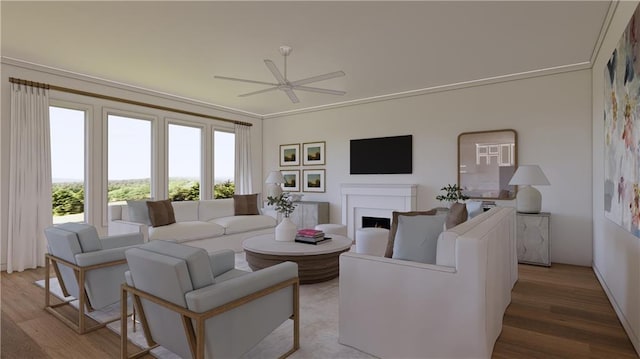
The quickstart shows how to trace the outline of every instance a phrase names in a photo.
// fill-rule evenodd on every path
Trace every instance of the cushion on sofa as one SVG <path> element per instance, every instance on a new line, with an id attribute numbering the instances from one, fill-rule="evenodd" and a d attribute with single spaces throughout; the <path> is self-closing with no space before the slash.
<path id="1" fill-rule="evenodd" d="M 149 226 L 151 225 L 150 216 L 149 218 L 148 208 L 146 204 L 147 200 L 127 200 L 128 213 L 129 221 L 144 224 Z"/>
<path id="2" fill-rule="evenodd" d="M 247 216 L 232 216 L 213 219 L 208 223 L 215 223 L 225 228 L 225 234 L 230 234 L 244 232 L 266 228 L 276 227 L 277 222 L 273 217 L 265 215 L 251 215 Z"/>
<path id="3" fill-rule="evenodd" d="M 198 215 L 199 201 L 177 201 L 172 203 L 176 222 L 197 221 L 198 219 Z"/>
<path id="4" fill-rule="evenodd" d="M 215 223 L 198 221 L 188 221 L 186 222 L 177 222 L 168 226 L 154 227 L 149 228 L 149 240 L 155 240 L 160 239 L 178 242 L 182 242 L 215 237 L 223 235 L 225 228 Z"/>
<path id="5" fill-rule="evenodd" d="M 398 216 L 397 229 L 395 238 L 392 258 L 431 264 L 436 264 L 436 259 L 438 238 L 448 215 L 442 214 L 440 215 Z"/>
<path id="6" fill-rule="evenodd" d="M 239 215 L 258 215 L 260 214 L 257 203 L 257 198 L 258 194 L 249 194 L 245 195 L 233 195 L 234 203 L 234 215 L 238 216 Z"/>
<path id="7" fill-rule="evenodd" d="M 389 232 L 389 238 L 387 244 L 387 248 L 385 252 L 385 257 L 392 258 L 393 254 L 395 236 L 397 231 L 398 216 L 406 216 L 429 215 L 435 215 L 437 212 L 436 208 L 431 210 L 425 211 L 398 212 L 394 211 L 392 214 L 392 221 L 391 228 Z"/>
<path id="8" fill-rule="evenodd" d="M 462 203 L 453 203 L 449 209 L 446 217 L 445 228 L 448 229 L 455 227 L 457 225 L 466 221 L 468 216 L 466 205 Z"/>
<path id="9" fill-rule="evenodd" d="M 168 200 L 154 201 L 147 201 L 147 206 L 148 208 L 150 221 L 152 226 L 155 227 L 168 225 L 176 222 L 175 217 L 174 210 L 172 206 L 171 201 L 167 199 Z"/>
<path id="10" fill-rule="evenodd" d="M 234 214 L 234 199 L 216 199 L 214 200 L 203 200 L 199 201 L 198 220 L 203 221 L 209 221 L 212 219 L 224 217 L 233 216 Z"/>

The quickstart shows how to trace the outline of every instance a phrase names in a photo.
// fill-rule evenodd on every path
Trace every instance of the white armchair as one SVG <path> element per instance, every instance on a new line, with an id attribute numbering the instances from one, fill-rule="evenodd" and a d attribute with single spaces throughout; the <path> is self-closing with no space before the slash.
<path id="1" fill-rule="evenodd" d="M 45 309 L 81 334 L 103 327 L 109 322 L 86 328 L 84 311 L 104 308 L 119 301 L 120 286 L 124 281 L 124 274 L 128 268 L 124 254 L 125 250 L 144 243 L 140 233 L 99 238 L 96 228 L 88 224 L 72 223 L 66 223 L 44 229 L 48 245 L 48 253 L 45 259 Z M 64 296 L 71 296 L 79 301 L 77 324 L 58 312 L 56 308 L 70 303 L 72 300 L 52 305 L 50 299 L 50 267 L 51 261 Z"/>
<path id="2" fill-rule="evenodd" d="M 340 257 L 339 342 L 382 358 L 491 358 L 494 343 L 501 332 L 503 314 L 511 299 L 511 290 L 517 279 L 517 265 L 515 235 L 515 212 L 513 208 L 496 208 L 442 233 L 438 239 L 435 265 L 344 252 Z"/>
<path id="3" fill-rule="evenodd" d="M 293 347 L 281 357 L 289 355 L 299 348 L 299 285 L 297 263 L 286 262 L 255 272 L 248 272 L 235 269 L 235 255 L 232 249 L 209 253 L 202 249 L 160 240 L 156 240 L 126 252 L 130 270 L 126 276 L 127 284 L 122 286 L 121 299 L 124 303 L 131 293 L 150 348 L 131 356 L 137 357 L 160 345 L 183 358 L 236 358 L 248 351 L 270 333 L 288 319 L 293 319 Z M 128 357 L 126 315 L 123 310 L 121 333 L 122 358 Z"/>

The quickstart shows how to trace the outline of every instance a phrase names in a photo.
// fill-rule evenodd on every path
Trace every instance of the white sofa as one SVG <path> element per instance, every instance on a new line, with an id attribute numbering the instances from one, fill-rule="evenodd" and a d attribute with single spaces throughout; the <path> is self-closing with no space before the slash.
<path id="1" fill-rule="evenodd" d="M 145 241 L 161 239 L 182 243 L 188 241 L 188 245 L 203 248 L 210 252 L 225 249 L 231 249 L 237 252 L 242 251 L 242 242 L 247 238 L 262 234 L 273 233 L 277 223 L 274 217 L 266 215 L 234 215 L 234 199 L 218 199 L 214 200 L 188 201 L 172 202 L 175 215 L 176 223 L 164 226 L 154 227 L 139 223 L 130 221 L 128 205 L 110 205 L 108 230 L 110 235 L 138 232 L 142 233 Z"/>
<path id="2" fill-rule="evenodd" d="M 494 344 L 501 331 L 504 312 L 511 301 L 511 291 L 518 278 L 515 233 L 515 210 L 511 208 L 495 208 L 442 233 L 438 238 L 436 264 L 426 264 L 345 252 L 340 258 L 339 301 L 339 342 L 381 358 L 491 358 Z"/>

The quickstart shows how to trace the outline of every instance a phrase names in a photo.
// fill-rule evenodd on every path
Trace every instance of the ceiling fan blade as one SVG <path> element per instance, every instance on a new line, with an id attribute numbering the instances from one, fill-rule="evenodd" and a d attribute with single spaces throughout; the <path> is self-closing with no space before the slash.
<path id="1" fill-rule="evenodd" d="M 300 90 L 319 93 L 337 95 L 343 95 L 347 93 L 344 91 L 335 90 L 319 88 L 315 87 L 301 86 L 294 86 L 295 90 Z"/>
<path id="2" fill-rule="evenodd" d="M 215 75 L 214 78 L 219 79 L 235 81 L 251 83 L 267 85 L 273 86 L 277 86 L 280 84 L 252 80 L 237 78 L 230 77 L 220 76 Z"/>
<path id="3" fill-rule="evenodd" d="M 267 92 L 272 91 L 278 89 L 278 87 L 276 86 L 261 90 L 243 94 L 237 95 L 240 97 L 244 97 L 253 95 Z"/>
<path id="4" fill-rule="evenodd" d="M 298 103 L 299 101 L 298 97 L 296 95 L 293 91 L 292 89 L 288 88 L 283 90 L 289 97 L 293 104 L 294 103 Z"/>
<path id="5" fill-rule="evenodd" d="M 285 78 L 283 76 L 277 68 L 276 66 L 271 60 L 265 59 L 264 61 L 269 70 L 270 70 L 276 79 L 279 83 L 280 84 L 285 84 L 286 82 Z"/>
<path id="6" fill-rule="evenodd" d="M 308 84 L 309 83 L 321 81 L 338 77 L 346 76 L 344 75 L 346 74 L 342 71 L 335 71 L 337 72 L 333 72 L 321 75 L 311 77 L 295 81 L 290 83 L 293 86 Z"/>

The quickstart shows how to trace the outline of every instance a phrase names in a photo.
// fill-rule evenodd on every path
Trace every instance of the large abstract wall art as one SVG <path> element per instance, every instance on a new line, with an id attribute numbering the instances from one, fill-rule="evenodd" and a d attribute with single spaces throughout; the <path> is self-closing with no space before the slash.
<path id="1" fill-rule="evenodd" d="M 635 12 L 605 68 L 604 138 L 605 142 L 604 151 L 604 201 L 605 217 L 611 220 L 636 236 L 640 238 L 640 75 L 640 6 Z"/>

